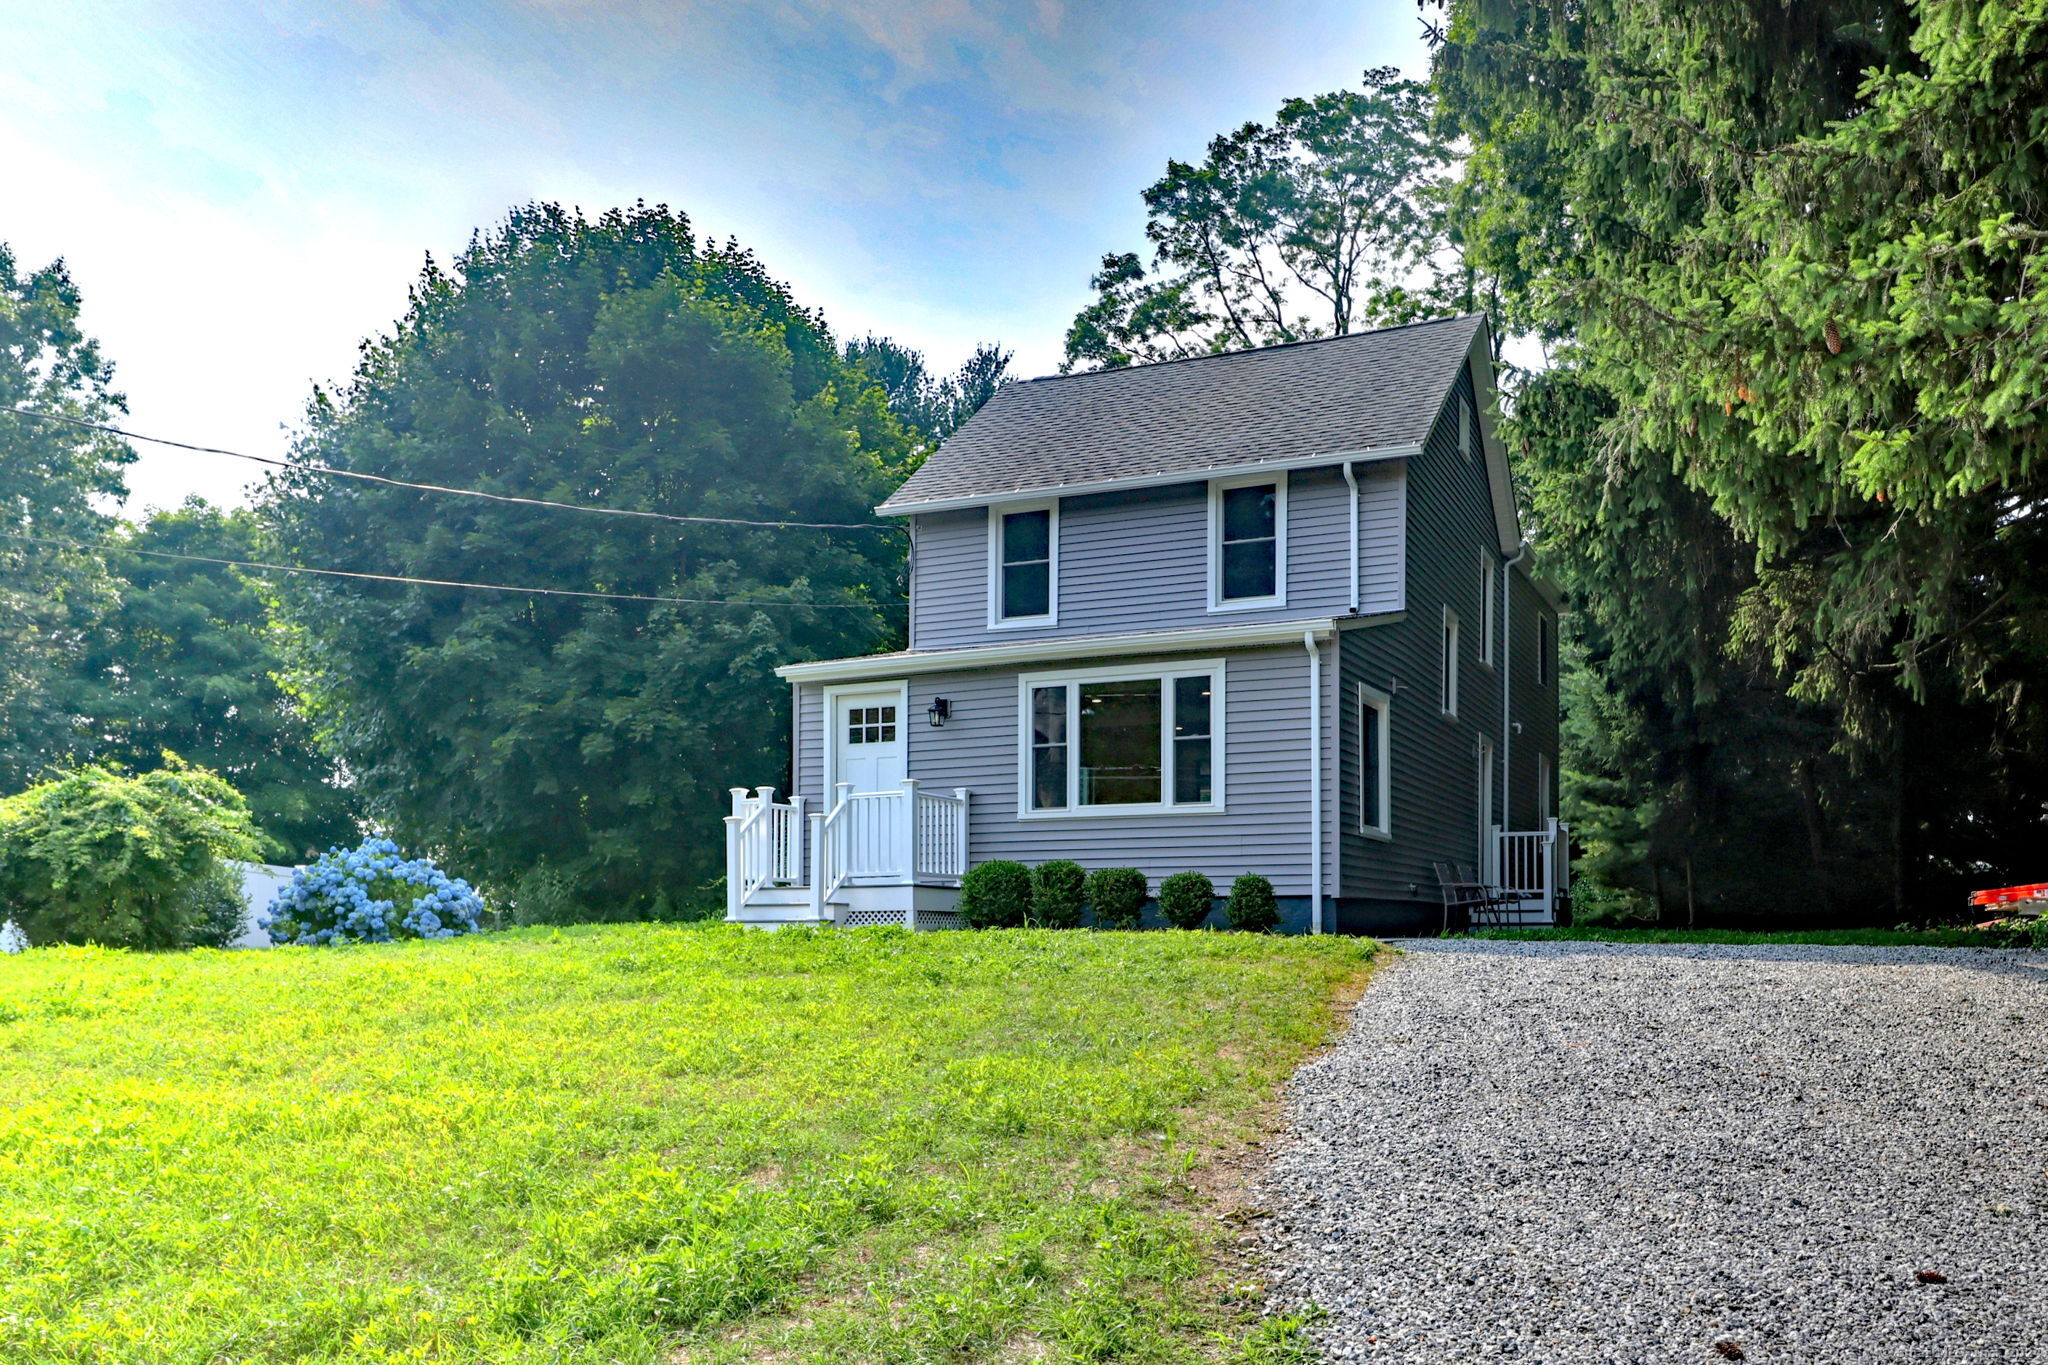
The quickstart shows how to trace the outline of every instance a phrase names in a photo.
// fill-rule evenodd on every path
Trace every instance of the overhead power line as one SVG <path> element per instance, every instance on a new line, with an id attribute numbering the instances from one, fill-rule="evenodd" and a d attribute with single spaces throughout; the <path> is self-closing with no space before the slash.
<path id="1" fill-rule="evenodd" d="M 3 539 L 89 551 L 123 553 L 246 569 L 451 588 L 601 600 L 710 606 L 771 607 L 834 610 L 901 609 L 906 603 L 829 603 L 744 599 L 702 599 L 481 583 L 266 563 L 199 556 L 104 543 L 92 543 L 0 532 Z"/>
<path id="2" fill-rule="evenodd" d="M 0 407 L 0 412 L 91 430 L 175 449 L 229 457 L 278 468 L 393 487 L 521 505 L 686 524 L 720 525 L 774 529 L 802 529 L 892 532 L 902 528 L 883 522 L 833 523 L 790 520 L 769 520 L 683 515 L 633 509 L 614 508 L 510 495 L 404 480 L 364 472 L 183 442 L 144 434 L 106 424 L 32 409 Z"/>

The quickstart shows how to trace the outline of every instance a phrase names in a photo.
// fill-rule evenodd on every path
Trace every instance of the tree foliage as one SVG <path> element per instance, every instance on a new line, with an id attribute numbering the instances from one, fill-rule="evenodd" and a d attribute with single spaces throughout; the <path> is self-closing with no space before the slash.
<path id="1" fill-rule="evenodd" d="M 123 531 L 108 559 L 119 595 L 86 642 L 80 665 L 86 681 L 84 746 L 97 758 L 133 769 L 152 768 L 167 749 L 222 775 L 247 799 L 272 861 L 296 861 L 332 844 L 353 841 L 358 831 L 355 794 L 340 781 L 333 760 L 320 750 L 311 722 L 280 682 L 286 664 L 266 585 L 241 570 L 225 565 L 159 558 L 156 553 L 246 561 L 263 560 L 255 516 L 247 510 L 224 511 L 194 498 L 178 509 L 157 512 Z"/>
<path id="2" fill-rule="evenodd" d="M 983 406 L 998 388 L 1010 381 L 1009 368 L 1013 353 L 993 344 L 979 345 L 956 373 L 946 378 L 932 375 L 922 354 L 891 339 L 870 336 L 845 343 L 844 358 L 882 388 L 890 410 L 905 427 L 931 441 L 943 440 Z"/>
<path id="3" fill-rule="evenodd" d="M 420 577 L 699 600 L 694 602 L 601 601 L 295 578 L 283 592 L 295 632 L 295 684 L 379 819 L 399 837 L 502 886 L 542 862 L 573 881 L 593 915 L 661 914 L 717 869 L 726 786 L 776 780 L 787 764 L 787 690 L 770 671 L 790 659 L 865 652 L 901 639 L 902 537 L 864 524 L 919 450 L 867 376 L 846 364 L 826 328 L 737 244 L 699 245 L 684 216 L 644 205 L 589 219 L 553 205 L 531 205 L 476 240 L 448 271 L 428 263 L 395 330 L 369 343 L 346 391 L 316 396 L 300 454 L 319 463 L 489 491 L 683 515 L 859 524 L 853 531 L 676 524 L 466 501 L 295 474 L 274 485 L 265 511 L 280 541 L 312 564 Z"/>
<path id="4" fill-rule="evenodd" d="M 33 943 L 93 941 L 110 946 L 162 949 L 190 947 L 208 932 L 206 898 L 227 860 L 253 858 L 257 848 L 247 806 L 231 786 L 216 775 L 165 754 L 162 768 L 136 777 L 103 767 L 86 767 L 0 800 L 0 905 L 23 925 Z"/>
<path id="5" fill-rule="evenodd" d="M 111 521 L 92 501 L 122 496 L 121 470 L 134 455 L 116 438 L 51 421 L 0 414 L 0 791 L 12 791 L 79 752 L 78 720 L 84 708 L 84 679 L 78 665 L 90 631 L 112 598 L 112 583 L 97 555 L 56 542 L 91 543 L 106 533 Z M 61 262 L 27 272 L 0 242 L 0 408 L 30 410 L 101 423 L 119 414 L 122 401 L 112 388 L 112 368 L 78 326 L 80 295 Z"/>
<path id="6" fill-rule="evenodd" d="M 1165 176 L 1145 190 L 1150 265 L 1134 253 L 1110 253 L 1090 283 L 1098 297 L 1077 316 L 1065 341 L 1068 365 L 1115 366 L 1348 333 L 1355 327 L 1404 321 L 1471 301 L 1471 282 L 1448 258 L 1441 199 L 1450 151 L 1432 130 L 1433 108 L 1427 89 L 1386 67 L 1366 72 L 1361 88 L 1286 101 L 1271 124 L 1248 123 L 1213 140 L 1199 165 L 1170 160 Z"/>
<path id="7" fill-rule="evenodd" d="M 1677 829 L 1770 838 L 1772 808 L 1799 807 L 1807 859 L 1886 876 L 1897 909 L 1959 879 L 2013 866 L 2044 810 L 2042 719 L 2030 698 L 2048 678 L 2045 429 L 2048 419 L 2041 112 L 2048 103 L 2048 5 L 1842 0 L 1788 7 L 1773 0 L 1608 0 L 1568 7 L 1455 2 L 1435 74 L 1450 128 L 1471 139 L 1457 219 L 1469 260 L 1501 281 L 1507 317 L 1548 337 L 1589 422 L 1559 452 L 1573 462 L 1533 495 L 1550 552 L 1575 574 L 1612 741 L 1629 734 L 1688 770 L 1659 774 L 1647 829 L 1653 876 L 1685 845 Z M 1530 448 L 1549 437 L 1525 395 Z"/>

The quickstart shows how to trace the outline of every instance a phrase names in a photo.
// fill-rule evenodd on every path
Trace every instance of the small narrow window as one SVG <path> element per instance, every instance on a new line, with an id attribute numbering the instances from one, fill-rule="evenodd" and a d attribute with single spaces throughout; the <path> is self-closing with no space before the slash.
<path id="1" fill-rule="evenodd" d="M 998 566 L 996 596 L 996 617 L 1004 621 L 1044 618 L 1052 615 L 1054 540 L 1054 513 L 1049 507 L 1001 514 L 997 534 Z"/>
<path id="2" fill-rule="evenodd" d="M 1212 606 L 1223 607 L 1274 604 L 1284 601 L 1286 486 L 1283 480 L 1212 487 L 1211 535 L 1212 547 L 1211 580 Z"/>
<path id="3" fill-rule="evenodd" d="M 1209 675 L 1183 676 L 1174 680 L 1173 750 L 1175 790 L 1173 799 L 1177 803 L 1207 803 L 1212 799 L 1213 763 L 1212 736 L 1212 685 Z"/>
<path id="4" fill-rule="evenodd" d="M 1068 747 L 1067 706 L 1068 688 L 1064 684 L 1031 689 L 1032 809 L 1060 809 L 1068 805 L 1067 755 Z"/>
<path id="5" fill-rule="evenodd" d="M 1359 698 L 1360 806 L 1359 828 L 1361 833 L 1382 836 L 1390 835 L 1391 766 L 1389 759 L 1388 697 L 1361 686 Z"/>
<path id="6" fill-rule="evenodd" d="M 1536 680 L 1539 686 L 1547 686 L 1551 679 L 1553 664 L 1554 645 L 1552 621 L 1547 615 L 1538 614 L 1536 624 L 1536 649 L 1535 670 Z"/>
<path id="7" fill-rule="evenodd" d="M 1442 652 L 1440 685 L 1441 709 L 1445 716 L 1455 718 L 1458 708 L 1460 625 L 1458 615 L 1446 606 L 1442 618 Z"/>
<path id="8" fill-rule="evenodd" d="M 1480 656 L 1481 662 L 1490 666 L 1494 661 L 1494 639 L 1496 632 L 1496 605 L 1498 584 L 1496 559 L 1491 553 L 1482 550 L 1480 558 L 1480 582 L 1482 637 Z"/>
<path id="9" fill-rule="evenodd" d="M 1552 761 L 1548 753 L 1538 753 L 1536 761 L 1536 816 L 1539 827 L 1546 824 L 1553 814 L 1553 792 L 1554 782 Z"/>
<path id="10" fill-rule="evenodd" d="M 1459 427 L 1459 447 L 1462 454 L 1469 460 L 1475 454 L 1475 444 L 1473 437 L 1471 411 L 1469 406 L 1461 397 L 1458 401 Z"/>

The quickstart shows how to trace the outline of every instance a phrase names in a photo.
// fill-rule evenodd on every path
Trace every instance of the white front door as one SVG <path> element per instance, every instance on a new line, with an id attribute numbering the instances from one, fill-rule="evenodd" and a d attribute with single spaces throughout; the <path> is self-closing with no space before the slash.
<path id="1" fill-rule="evenodd" d="M 828 783 L 851 783 L 855 794 L 897 789 L 907 774 L 907 745 L 904 691 L 898 686 L 889 686 L 870 690 L 835 692 L 831 700 L 832 760 Z"/>

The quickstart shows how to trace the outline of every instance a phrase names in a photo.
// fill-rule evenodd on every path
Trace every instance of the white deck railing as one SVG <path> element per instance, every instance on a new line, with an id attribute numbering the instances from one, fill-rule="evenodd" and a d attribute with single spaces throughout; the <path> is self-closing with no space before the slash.
<path id="1" fill-rule="evenodd" d="M 1488 870 L 1488 880 L 1504 894 L 1517 900 L 1520 918 L 1552 922 L 1569 889 L 1569 827 L 1552 818 L 1541 831 L 1513 831 L 1494 828 L 1493 866 Z"/>
<path id="2" fill-rule="evenodd" d="M 962 787 L 947 794 L 921 790 L 916 780 L 907 778 L 895 789 L 856 793 L 848 783 L 837 784 L 828 810 L 806 812 L 802 796 L 778 803 L 773 788 L 731 788 L 732 812 L 727 817 L 727 910 L 732 919 L 765 887 L 808 888 L 813 909 L 823 918 L 826 904 L 847 884 L 887 885 L 957 881 L 968 869 L 968 791 Z"/>

